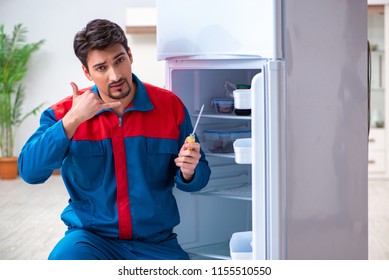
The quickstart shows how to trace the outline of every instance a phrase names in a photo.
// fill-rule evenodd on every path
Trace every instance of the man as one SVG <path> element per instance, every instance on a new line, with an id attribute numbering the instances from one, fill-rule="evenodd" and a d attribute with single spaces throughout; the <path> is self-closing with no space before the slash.
<path id="1" fill-rule="evenodd" d="M 40 126 L 24 146 L 19 157 L 19 169 L 21 177 L 27 182 L 33 184 L 43 183 L 49 178 L 54 170 L 59 168 L 70 197 L 69 204 L 60 216 L 69 229 L 49 255 L 49 259 L 189 259 L 178 243 L 173 229 L 179 222 L 179 213 L 172 191 L 174 186 L 181 190 L 190 192 L 197 191 L 206 186 L 210 175 L 210 169 L 198 142 L 188 144 L 185 140 L 192 130 L 190 117 L 182 102 L 171 92 L 140 81 L 132 72 L 133 57 L 123 30 L 116 24 L 107 20 L 96 19 L 88 23 L 84 29 L 76 34 L 74 41 L 74 52 L 81 62 L 85 76 L 96 85 L 80 91 L 75 83 L 71 83 L 73 94 L 44 111 L 41 117 Z"/>

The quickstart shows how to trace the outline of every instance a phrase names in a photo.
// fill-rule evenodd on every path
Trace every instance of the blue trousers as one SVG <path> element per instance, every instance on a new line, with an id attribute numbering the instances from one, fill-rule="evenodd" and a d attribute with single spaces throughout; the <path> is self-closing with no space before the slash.
<path id="1" fill-rule="evenodd" d="M 189 259 L 188 255 L 177 242 L 176 234 L 172 233 L 164 233 L 158 237 L 147 241 L 135 240 L 131 240 L 111 239 L 102 237 L 90 231 L 80 229 L 76 229 L 67 232 L 65 236 L 59 241 L 50 254 L 48 260 L 168 260 Z"/>

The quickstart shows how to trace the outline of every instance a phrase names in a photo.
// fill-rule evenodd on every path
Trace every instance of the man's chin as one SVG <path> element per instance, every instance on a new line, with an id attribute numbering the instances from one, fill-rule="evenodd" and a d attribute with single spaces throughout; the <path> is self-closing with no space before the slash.
<path id="1" fill-rule="evenodd" d="M 129 91 L 125 92 L 121 91 L 110 91 L 109 93 L 109 97 L 112 99 L 117 100 L 121 100 L 125 98 L 129 95 L 130 92 Z"/>

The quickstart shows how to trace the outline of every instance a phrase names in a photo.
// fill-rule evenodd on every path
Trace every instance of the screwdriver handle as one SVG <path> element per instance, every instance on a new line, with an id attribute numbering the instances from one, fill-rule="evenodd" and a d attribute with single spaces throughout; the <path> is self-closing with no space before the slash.
<path id="1" fill-rule="evenodd" d="M 191 134 L 186 138 L 185 143 L 194 143 L 195 141 L 195 135 L 193 134 Z M 192 150 L 192 148 L 187 149 L 190 150 Z"/>

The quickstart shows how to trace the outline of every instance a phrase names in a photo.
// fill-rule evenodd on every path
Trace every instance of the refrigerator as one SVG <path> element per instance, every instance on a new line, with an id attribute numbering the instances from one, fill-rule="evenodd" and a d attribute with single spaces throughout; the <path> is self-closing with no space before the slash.
<path id="1" fill-rule="evenodd" d="M 180 244 L 195 259 L 368 259 L 368 251 L 368 99 L 367 2 L 362 0 L 243 0 L 239 1 L 229 0 L 157 0 L 157 59 L 166 62 L 165 86 L 181 98 L 195 122 L 201 106 L 205 105 L 196 133 L 212 170 L 211 178 L 206 188 L 196 193 L 175 192 L 182 222 L 175 228 Z M 249 114 L 223 113 L 216 111 L 215 100 L 228 97 L 240 85 L 249 85 L 251 102 Z M 236 149 L 212 150 L 212 132 L 218 136 L 226 134 L 237 145 L 240 134 L 248 142 L 249 157 L 242 162 L 237 161 Z"/>

